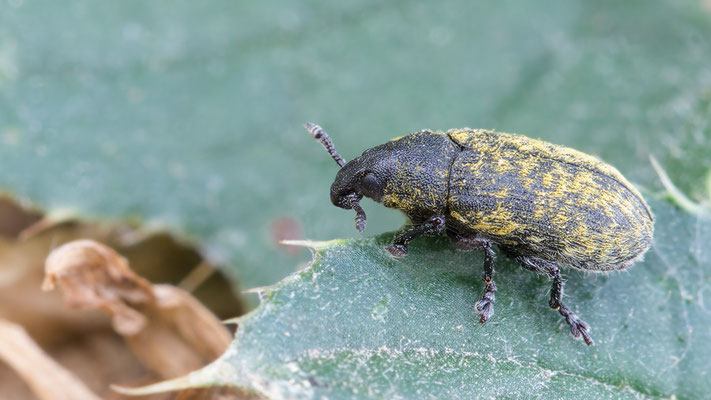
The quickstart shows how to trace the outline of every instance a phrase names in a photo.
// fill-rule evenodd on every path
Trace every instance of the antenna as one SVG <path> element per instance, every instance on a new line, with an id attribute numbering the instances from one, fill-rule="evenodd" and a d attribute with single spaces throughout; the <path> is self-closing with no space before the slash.
<path id="1" fill-rule="evenodd" d="M 363 209 L 360 205 L 357 195 L 351 194 L 349 200 L 351 208 L 356 212 L 355 223 L 356 228 L 361 234 L 365 230 L 366 224 L 366 215 Z"/>
<path id="2" fill-rule="evenodd" d="M 343 167 L 345 165 L 345 161 L 343 159 L 336 151 L 332 142 L 330 138 L 324 130 L 318 125 L 311 123 L 305 123 L 305 127 L 314 139 L 318 140 L 325 148 L 327 151 L 339 166 L 339 167 Z"/>
<path id="3" fill-rule="evenodd" d="M 331 140 L 327 133 L 318 125 L 311 123 L 306 123 L 304 126 L 314 139 L 318 140 L 324 147 L 341 169 L 346 164 L 342 157 L 337 153 Z M 355 193 L 351 193 L 346 198 L 349 206 L 356 212 L 355 223 L 356 229 L 361 233 L 365 230 L 366 224 L 366 215 L 359 203 L 359 196 Z"/>

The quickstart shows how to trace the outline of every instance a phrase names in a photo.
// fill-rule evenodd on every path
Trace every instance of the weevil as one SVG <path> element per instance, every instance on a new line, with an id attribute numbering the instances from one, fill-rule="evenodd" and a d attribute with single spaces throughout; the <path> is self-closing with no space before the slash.
<path id="1" fill-rule="evenodd" d="M 367 150 L 347 164 L 336 151 L 327 133 L 318 125 L 308 123 L 304 126 L 314 138 L 321 142 L 340 168 L 330 190 L 331 202 L 337 207 L 354 210 L 356 230 L 364 232 L 367 217 L 359 202 L 364 195 L 387 207 L 401 210 L 413 225 L 396 237 L 387 250 L 395 257 L 404 257 L 408 251 L 408 243 L 421 236 L 445 233 L 455 241 L 458 249 L 484 251 L 483 275 L 484 295 L 473 305 L 483 324 L 493 315 L 496 287 L 494 282 L 495 246 L 502 253 L 528 270 L 547 275 L 552 279 L 549 306 L 564 317 L 574 337 L 582 337 L 586 344 L 591 345 L 590 327 L 562 302 L 563 282 L 559 265 L 587 271 L 602 272 L 625 269 L 640 260 L 651 244 L 654 227 L 653 214 L 640 193 L 613 167 L 591 156 L 573 149 L 518 135 L 479 129 L 455 129 L 444 132 L 425 130 L 403 136 Z"/>

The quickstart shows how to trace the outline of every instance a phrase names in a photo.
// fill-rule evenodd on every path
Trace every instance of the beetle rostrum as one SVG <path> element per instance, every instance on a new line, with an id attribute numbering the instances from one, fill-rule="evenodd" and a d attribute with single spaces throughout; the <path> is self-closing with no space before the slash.
<path id="1" fill-rule="evenodd" d="M 338 207 L 356 211 L 356 228 L 361 232 L 365 229 L 366 215 L 358 202 L 365 196 L 388 207 L 401 210 L 413 225 L 400 234 L 387 249 L 395 258 L 407 255 L 409 242 L 422 235 L 435 235 L 444 232 L 456 242 L 457 249 L 484 251 L 483 277 L 485 292 L 474 307 L 483 324 L 493 315 L 496 286 L 493 279 L 496 253 L 494 247 L 526 269 L 547 275 L 553 280 L 549 305 L 564 317 L 573 335 L 591 346 L 590 327 L 562 302 L 563 282 L 559 265 L 595 272 L 622 270 L 640 260 L 651 244 L 654 227 L 653 215 L 640 193 L 613 167 L 579 151 L 519 135 L 467 128 L 439 132 L 425 130 L 400 137 L 365 151 L 362 155 L 347 163 L 339 156 L 326 132 L 316 124 L 306 124 L 307 130 L 320 141 L 340 167 L 330 192 L 332 203 Z"/>

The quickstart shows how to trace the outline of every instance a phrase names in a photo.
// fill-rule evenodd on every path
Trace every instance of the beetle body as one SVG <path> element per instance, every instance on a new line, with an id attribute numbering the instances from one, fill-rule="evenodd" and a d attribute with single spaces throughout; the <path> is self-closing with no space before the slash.
<path id="1" fill-rule="evenodd" d="M 484 130 L 458 129 L 445 132 L 422 131 L 401 137 L 367 150 L 359 157 L 343 165 L 330 189 L 333 205 L 350 209 L 363 195 L 405 213 L 414 227 L 400 236 L 389 249 L 393 255 L 402 256 L 407 253 L 407 243 L 420 235 L 445 231 L 467 247 L 484 250 L 486 254 L 484 279 L 488 290 L 477 306 L 484 322 L 493 312 L 493 245 L 528 269 L 550 275 L 554 280 L 550 305 L 564 315 L 576 337 L 582 334 L 588 344 L 593 343 L 587 334 L 589 327 L 561 303 L 562 283 L 557 264 L 589 271 L 606 271 L 626 268 L 641 258 L 650 246 L 653 234 L 653 215 L 639 192 L 614 168 L 593 157 L 575 150 L 522 136 Z"/>

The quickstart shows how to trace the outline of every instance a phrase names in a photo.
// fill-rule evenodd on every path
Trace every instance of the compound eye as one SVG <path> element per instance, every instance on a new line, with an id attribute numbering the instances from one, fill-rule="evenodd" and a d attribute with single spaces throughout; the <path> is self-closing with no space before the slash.
<path id="1" fill-rule="evenodd" d="M 383 188 L 383 184 L 380 180 L 374 173 L 368 172 L 363 176 L 360 180 L 359 188 L 362 195 L 376 200 L 382 198 Z"/>

